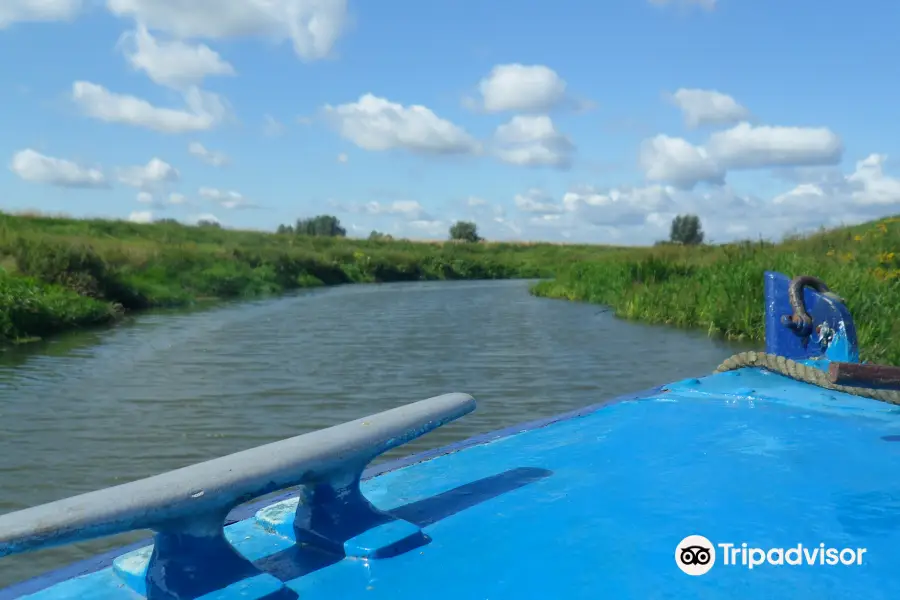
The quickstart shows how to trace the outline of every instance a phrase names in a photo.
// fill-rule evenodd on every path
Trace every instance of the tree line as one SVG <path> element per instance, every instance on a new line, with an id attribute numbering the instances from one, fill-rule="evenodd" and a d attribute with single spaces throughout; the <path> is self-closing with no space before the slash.
<path id="1" fill-rule="evenodd" d="M 341 224 L 339 219 L 332 215 L 320 215 L 315 217 L 297 220 L 294 225 L 279 225 L 276 231 L 277 234 L 331 237 L 346 237 L 347 231 Z M 704 235 L 699 217 L 695 215 L 688 214 L 675 216 L 671 224 L 669 240 L 656 243 L 659 244 L 698 245 L 703 243 Z M 468 221 L 458 221 L 449 228 L 449 239 L 462 242 L 475 243 L 483 241 L 474 222 Z M 372 240 L 389 241 L 395 239 L 391 235 L 376 231 L 372 231 L 368 239 Z"/>

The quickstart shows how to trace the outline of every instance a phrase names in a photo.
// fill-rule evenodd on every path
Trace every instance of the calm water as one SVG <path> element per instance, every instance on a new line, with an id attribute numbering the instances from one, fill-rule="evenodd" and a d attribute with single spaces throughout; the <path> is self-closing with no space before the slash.
<path id="1" fill-rule="evenodd" d="M 145 315 L 113 329 L 75 335 L 0 356 L 0 514 L 139 478 L 360 417 L 428 397 L 454 391 L 470 393 L 480 402 L 476 412 L 393 452 L 393 456 L 419 451 L 513 424 L 558 413 L 673 380 L 708 373 L 738 348 L 695 333 L 623 322 L 598 307 L 531 297 L 525 281 L 396 284 L 331 288 L 293 296 L 187 313 Z M 0 560 L 0 587 L 134 539 L 135 535 Z"/>

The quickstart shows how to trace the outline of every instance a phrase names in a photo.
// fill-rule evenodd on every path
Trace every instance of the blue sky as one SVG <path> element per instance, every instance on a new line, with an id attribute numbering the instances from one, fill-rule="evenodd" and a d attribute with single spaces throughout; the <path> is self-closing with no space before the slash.
<path id="1" fill-rule="evenodd" d="M 766 237 L 900 213 L 900 125 L 894 62 L 900 54 L 900 4 L 871 0 L 854 3 L 759 0 L 625 0 L 536 2 L 287 0 L 4 0 L 0 13 L 0 152 L 8 166 L 0 172 L 1 209 L 142 220 L 217 218 L 224 226 L 273 230 L 279 224 L 322 213 L 336 214 L 352 235 L 366 236 L 373 229 L 413 238 L 443 238 L 454 219 L 473 219 L 487 238 L 641 244 L 664 238 L 674 214 L 699 213 L 711 241 Z"/>

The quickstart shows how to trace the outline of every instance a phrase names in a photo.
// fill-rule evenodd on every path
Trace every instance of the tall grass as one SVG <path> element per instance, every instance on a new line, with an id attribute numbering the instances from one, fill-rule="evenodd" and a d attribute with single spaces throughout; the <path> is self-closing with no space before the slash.
<path id="1" fill-rule="evenodd" d="M 761 342 L 764 338 L 763 273 L 767 270 L 781 271 L 791 276 L 807 274 L 819 277 L 845 299 L 856 323 L 863 359 L 888 364 L 900 364 L 900 218 L 890 218 L 854 227 L 823 232 L 804 238 L 795 238 L 780 244 L 753 242 L 692 248 L 664 246 L 627 252 L 615 252 L 561 269 L 555 280 L 538 283 L 532 290 L 536 295 L 597 303 L 611 306 L 619 317 L 700 329 L 730 338 Z"/>
<path id="2" fill-rule="evenodd" d="M 188 226 L 175 223 L 136 224 L 127 222 L 9 215 L 0 213 L 0 304 L 3 311 L 0 338 L 7 340 L 31 339 L 74 327 L 109 322 L 125 311 L 188 304 L 199 299 L 252 297 L 306 287 L 350 283 L 453 279 L 492 279 L 552 277 L 558 265 L 591 258 L 615 250 L 597 246 L 431 243 L 356 240 Z"/>

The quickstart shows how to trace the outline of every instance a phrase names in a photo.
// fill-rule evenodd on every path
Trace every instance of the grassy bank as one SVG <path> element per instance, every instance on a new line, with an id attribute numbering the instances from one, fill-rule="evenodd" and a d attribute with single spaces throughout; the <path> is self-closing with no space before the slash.
<path id="1" fill-rule="evenodd" d="M 700 328 L 735 339 L 760 341 L 764 340 L 763 274 L 766 269 L 780 271 L 792 276 L 806 273 L 819 277 L 846 300 L 857 326 L 863 360 L 900 365 L 900 218 L 891 218 L 854 227 L 839 229 L 777 244 L 749 242 L 722 246 L 681 247 L 664 246 L 627 252 L 613 252 L 572 265 L 560 271 L 556 279 L 537 284 L 532 292 L 540 296 L 591 302 L 611 306 L 620 317 L 650 322 Z"/>
<path id="2" fill-rule="evenodd" d="M 84 220 L 0 214 L 0 339 L 10 341 L 44 337 L 63 330 L 108 322 L 131 310 L 190 304 L 198 299 L 251 297 L 308 287 L 348 283 L 454 279 L 494 279 L 548 277 L 554 275 L 557 266 L 622 250 L 593 246 L 438 243 L 357 240 L 229 230 L 168 223 L 140 224 L 106 220 Z"/>

